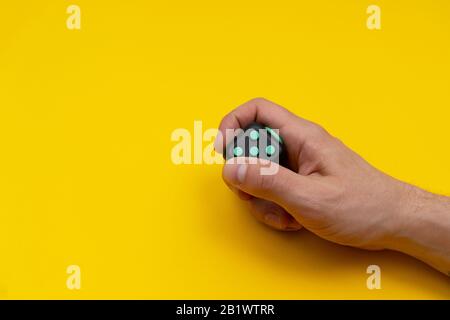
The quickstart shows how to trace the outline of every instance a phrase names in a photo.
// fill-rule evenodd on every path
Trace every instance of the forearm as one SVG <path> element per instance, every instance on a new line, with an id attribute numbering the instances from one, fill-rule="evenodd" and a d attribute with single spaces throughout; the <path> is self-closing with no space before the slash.
<path id="1" fill-rule="evenodd" d="M 389 243 L 388 248 L 393 250 L 400 251 L 417 258 L 423 261 L 449 276 L 450 276 L 450 197 L 436 195 L 412 186 L 406 187 L 408 195 L 401 214 L 399 226 Z"/>

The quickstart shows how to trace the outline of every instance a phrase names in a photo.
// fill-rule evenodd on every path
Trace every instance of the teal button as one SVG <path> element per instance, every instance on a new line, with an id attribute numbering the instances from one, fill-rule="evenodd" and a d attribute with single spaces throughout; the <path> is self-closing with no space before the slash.
<path id="1" fill-rule="evenodd" d="M 270 145 L 266 147 L 265 150 L 267 155 L 270 156 L 274 154 L 275 152 L 276 151 L 274 146 L 272 145 Z"/>
<path id="2" fill-rule="evenodd" d="M 259 132 L 255 130 L 253 130 L 249 133 L 251 134 L 249 135 L 251 140 L 258 140 L 259 138 Z"/>
<path id="3" fill-rule="evenodd" d="M 259 152 L 259 151 L 258 147 L 254 146 L 252 147 L 251 147 L 249 151 L 250 155 L 255 157 L 258 156 Z"/>
<path id="4" fill-rule="evenodd" d="M 234 156 L 238 157 L 242 156 L 243 153 L 243 149 L 240 147 L 235 147 L 233 151 Z"/>

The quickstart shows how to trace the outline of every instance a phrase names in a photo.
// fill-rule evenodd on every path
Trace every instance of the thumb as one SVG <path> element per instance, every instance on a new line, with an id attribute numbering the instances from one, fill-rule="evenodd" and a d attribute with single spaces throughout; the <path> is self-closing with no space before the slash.
<path id="1" fill-rule="evenodd" d="M 312 179 L 294 172 L 273 162 L 252 158 L 233 158 L 226 162 L 223 171 L 223 179 L 229 184 L 253 196 L 275 202 L 285 208 L 302 207 L 309 202 L 311 191 L 315 183 Z"/>

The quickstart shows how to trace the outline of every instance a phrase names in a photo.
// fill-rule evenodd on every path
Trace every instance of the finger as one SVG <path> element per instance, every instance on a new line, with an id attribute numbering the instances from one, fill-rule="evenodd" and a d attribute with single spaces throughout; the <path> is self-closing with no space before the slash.
<path id="1" fill-rule="evenodd" d="M 255 218 L 259 221 L 275 229 L 285 231 L 299 231 L 302 227 L 295 219 L 280 206 L 272 202 L 262 199 L 254 198 L 247 202 L 250 204 L 250 211 Z"/>
<path id="2" fill-rule="evenodd" d="M 299 132 L 302 127 L 306 128 L 314 124 L 295 115 L 286 109 L 274 103 L 262 98 L 258 98 L 249 101 L 240 106 L 232 111 L 223 118 L 219 126 L 219 132 L 215 143 L 216 151 L 221 152 L 226 145 L 234 136 L 233 130 L 245 127 L 252 122 L 257 122 L 268 126 L 274 129 L 278 129 L 283 138 L 288 145 L 299 141 Z M 295 126 L 291 125 L 295 122 Z"/>
<path id="3" fill-rule="evenodd" d="M 276 203 L 286 209 L 291 208 L 311 208 L 311 199 L 314 199 L 313 195 L 320 192 L 318 182 L 312 178 L 298 174 L 273 162 L 268 162 L 259 160 L 255 162 L 255 158 L 234 158 L 226 162 L 223 171 L 223 178 L 226 182 L 239 189 L 257 198 L 265 199 Z M 298 217 L 294 217 L 300 221 Z"/>
<path id="4" fill-rule="evenodd" d="M 226 182 L 226 184 L 231 191 L 238 196 L 241 200 L 246 201 L 247 201 L 253 198 L 251 195 L 237 188 Z"/>

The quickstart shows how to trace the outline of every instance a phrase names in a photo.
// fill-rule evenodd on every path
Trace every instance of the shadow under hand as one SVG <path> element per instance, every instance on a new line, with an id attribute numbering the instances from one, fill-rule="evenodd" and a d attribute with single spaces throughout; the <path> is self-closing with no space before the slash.
<path id="1" fill-rule="evenodd" d="M 380 265 L 382 276 L 382 290 L 371 290 L 380 292 L 373 298 L 425 298 L 430 295 L 436 298 L 450 299 L 450 279 L 432 268 L 413 258 L 400 253 L 389 251 L 368 251 L 335 244 L 320 238 L 305 229 L 297 232 L 282 232 L 273 230 L 256 221 L 249 213 L 247 204 L 241 201 L 223 184 L 217 191 L 202 198 L 205 206 L 209 207 L 210 214 L 204 222 L 203 229 L 209 241 L 220 247 L 221 252 L 228 252 L 228 259 L 240 259 L 239 264 L 256 264 L 259 270 L 265 270 L 269 273 L 278 273 L 277 278 L 291 283 L 290 286 L 304 295 L 306 288 L 327 292 L 334 291 L 339 293 L 339 298 L 359 298 L 363 292 L 367 296 L 366 280 L 371 275 L 366 273 L 368 265 Z M 203 185 L 203 193 L 209 191 L 212 184 L 218 184 L 217 175 L 211 175 Z"/>

